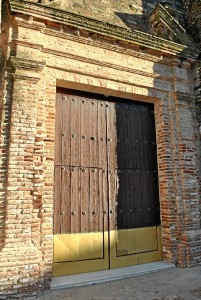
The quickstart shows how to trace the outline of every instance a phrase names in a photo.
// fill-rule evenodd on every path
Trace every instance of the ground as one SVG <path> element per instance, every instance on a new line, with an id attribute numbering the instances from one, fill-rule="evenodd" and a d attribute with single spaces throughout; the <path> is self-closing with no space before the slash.
<path id="1" fill-rule="evenodd" d="M 201 267 L 196 267 L 192 268 L 176 268 L 169 270 L 133 277 L 126 279 L 104 283 L 88 286 L 57 290 L 47 291 L 38 296 L 36 300 L 48 300 L 52 299 L 61 300 L 128 300 L 132 299 L 135 300 L 196 300 L 201 299 Z"/>

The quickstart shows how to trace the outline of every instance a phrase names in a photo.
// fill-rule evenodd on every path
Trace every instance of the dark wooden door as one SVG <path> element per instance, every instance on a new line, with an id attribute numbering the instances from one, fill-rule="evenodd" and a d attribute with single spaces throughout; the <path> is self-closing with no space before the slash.
<path id="1" fill-rule="evenodd" d="M 154 107 L 150 104 L 122 100 L 111 97 L 107 109 L 108 139 L 108 170 L 110 217 L 109 219 L 110 229 L 110 267 L 113 268 L 122 266 L 126 266 L 153 261 L 161 259 L 160 226 L 160 215 L 158 185 L 157 161 L 156 140 L 154 116 Z"/>
<path id="2" fill-rule="evenodd" d="M 54 219 L 54 275 L 60 275 L 85 272 L 131 265 L 160 259 L 161 255 L 160 242 L 160 220 L 157 175 L 157 162 L 154 117 L 152 105 L 130 101 L 124 101 L 110 97 L 106 100 L 104 96 L 68 90 L 58 90 L 56 106 L 55 159 L 55 196 Z"/>

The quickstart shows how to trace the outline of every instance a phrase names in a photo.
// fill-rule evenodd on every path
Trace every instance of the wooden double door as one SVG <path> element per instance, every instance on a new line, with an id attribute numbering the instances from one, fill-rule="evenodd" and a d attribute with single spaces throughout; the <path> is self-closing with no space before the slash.
<path id="1" fill-rule="evenodd" d="M 87 272 L 133 265 L 160 260 L 161 254 L 160 216 L 158 186 L 157 159 L 153 105 L 93 94 L 70 90 L 61 90 L 57 90 L 56 109 L 55 152 L 55 189 L 54 212 L 54 257 L 53 272 L 55 276 Z"/>

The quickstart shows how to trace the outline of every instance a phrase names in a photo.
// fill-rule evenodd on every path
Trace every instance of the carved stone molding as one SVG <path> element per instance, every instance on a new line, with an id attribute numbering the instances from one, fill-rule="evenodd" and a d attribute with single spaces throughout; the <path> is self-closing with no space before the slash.
<path id="1" fill-rule="evenodd" d="M 41 72 L 45 66 L 45 62 L 43 61 L 36 61 L 22 58 L 12 57 L 10 59 L 11 67 L 13 67 L 16 71 L 16 69 L 20 69 L 32 71 L 37 72 Z"/>
<path id="2" fill-rule="evenodd" d="M 171 41 L 174 42 L 182 44 L 186 46 L 186 48 L 191 49 L 192 53 L 193 54 L 195 58 L 199 55 L 199 51 L 196 45 L 191 38 L 187 35 L 185 30 L 178 22 L 168 11 L 163 5 L 159 4 L 158 4 L 152 13 L 150 17 L 150 18 L 155 34 L 160 37 Z"/>
<path id="3" fill-rule="evenodd" d="M 24 59 L 15 57 L 11 57 L 9 63 L 10 63 L 11 73 L 13 73 L 14 79 L 17 80 L 28 80 L 34 83 L 37 83 L 40 79 L 41 75 L 40 74 L 43 69 L 45 66 L 45 62 L 36 61 L 32 60 Z"/>
<path id="4" fill-rule="evenodd" d="M 173 55 L 180 55 L 181 53 L 185 57 L 196 57 L 197 53 L 189 48 L 185 44 L 169 41 L 166 39 L 158 37 L 154 35 L 142 32 L 136 30 L 132 30 L 89 18 L 66 11 L 61 10 L 45 5 L 38 3 L 31 2 L 24 0 L 9 0 L 10 2 L 11 12 L 16 13 L 27 15 L 39 18 L 42 20 L 46 21 L 46 20 L 65 25 L 72 26 L 78 29 L 87 30 L 88 32 L 100 34 L 106 37 L 108 37 L 122 41 L 124 41 L 150 49 Z"/>

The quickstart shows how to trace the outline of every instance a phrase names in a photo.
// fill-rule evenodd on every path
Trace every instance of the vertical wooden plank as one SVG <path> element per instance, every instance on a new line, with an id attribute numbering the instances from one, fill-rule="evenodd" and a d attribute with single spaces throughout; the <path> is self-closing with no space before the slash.
<path id="1" fill-rule="evenodd" d="M 89 172 L 89 168 L 83 167 L 81 170 L 80 177 L 81 175 L 81 231 L 82 233 L 86 232 L 90 232 L 90 206 L 89 208 L 90 200 L 90 188 L 89 176 L 90 176 Z"/>
<path id="2" fill-rule="evenodd" d="M 76 102 L 76 97 L 73 95 L 71 95 L 63 94 L 62 103 L 62 113 L 61 111 L 62 117 L 62 130 L 61 134 L 62 144 L 62 165 L 66 165 L 70 166 L 71 160 L 71 137 L 72 139 L 71 132 L 71 101 L 73 104 L 75 100 Z"/>
<path id="3" fill-rule="evenodd" d="M 142 170 L 146 169 L 146 160 L 145 143 L 145 138 L 144 121 L 144 108 L 141 104 L 141 106 L 139 106 L 139 113 L 140 117 L 139 128 L 139 138 L 140 154 L 140 169 Z"/>
<path id="4" fill-rule="evenodd" d="M 129 206 L 128 200 L 129 202 L 128 196 L 128 192 L 127 188 L 128 188 L 127 180 L 127 176 L 128 170 L 122 170 L 123 178 L 124 178 L 123 183 L 124 183 L 123 192 L 123 197 L 122 201 L 123 201 L 124 219 L 123 223 L 124 225 L 124 229 L 127 229 L 128 227 L 128 204 Z"/>
<path id="5" fill-rule="evenodd" d="M 132 136 L 133 134 L 131 130 L 132 126 L 132 122 L 134 121 L 133 118 L 133 105 L 131 104 L 129 105 L 128 114 L 128 122 L 127 120 L 128 124 L 128 168 L 131 169 L 133 168 L 132 161 L 133 147 L 132 149 L 133 143 L 133 138 Z"/>
<path id="6" fill-rule="evenodd" d="M 96 177 L 97 183 L 97 201 L 98 205 L 97 210 L 97 225 L 96 225 L 98 233 L 103 231 L 103 198 L 101 189 L 103 188 L 103 182 L 102 174 L 103 174 L 101 169 L 97 169 L 97 173 Z"/>
<path id="7" fill-rule="evenodd" d="M 116 122 L 116 116 L 115 103 L 111 102 L 107 102 L 106 104 L 107 110 L 107 138 L 108 156 L 108 164 L 109 170 L 113 170 L 117 168 L 117 132 L 116 127 L 117 129 Z"/>
<path id="8" fill-rule="evenodd" d="M 95 168 L 90 168 L 90 208 L 90 231 L 93 232 L 98 232 L 98 223 L 100 207 L 99 204 L 98 190 L 99 186 L 98 179 L 98 170 Z"/>
<path id="9" fill-rule="evenodd" d="M 150 112 L 150 119 L 151 127 L 150 142 L 151 148 L 150 146 L 150 151 L 152 155 L 151 156 L 150 165 L 152 170 L 155 169 L 157 169 L 157 154 L 156 137 L 156 133 L 155 122 L 154 113 L 154 109 L 155 108 L 151 107 Z"/>
<path id="10" fill-rule="evenodd" d="M 123 127 L 122 120 L 122 107 L 121 103 L 117 102 L 115 107 L 116 113 L 116 122 L 117 140 L 117 159 L 118 169 L 120 169 L 121 168 L 123 163 L 121 159 L 122 156 L 123 158 L 122 152 L 123 154 L 123 137 L 122 135 L 123 131 L 121 129 L 122 125 Z"/>
<path id="11" fill-rule="evenodd" d="M 60 166 L 56 166 L 54 172 L 54 234 L 60 234 L 61 214 L 60 216 L 61 207 L 60 209 L 61 203 L 61 168 Z"/>
<path id="12" fill-rule="evenodd" d="M 108 175 L 109 191 L 109 230 L 115 230 L 116 228 L 116 221 L 114 217 L 114 213 L 113 213 L 115 205 L 115 193 L 116 189 L 115 180 L 115 172 L 110 170 Z"/>
<path id="13" fill-rule="evenodd" d="M 123 189 L 124 185 L 123 180 L 122 171 L 118 169 L 117 172 L 118 187 L 117 202 L 117 229 L 123 229 L 124 227 L 123 228 L 124 213 L 124 209 L 123 205 L 124 203 L 123 199 L 124 193 Z"/>
<path id="14" fill-rule="evenodd" d="M 129 144 L 130 135 L 129 128 L 129 104 L 127 103 L 125 103 L 123 111 L 123 121 L 124 135 L 123 133 L 124 139 L 124 149 L 123 153 L 124 153 L 123 157 L 124 165 L 123 167 L 127 169 L 129 168 L 130 149 Z"/>
<path id="15" fill-rule="evenodd" d="M 65 167 L 61 167 L 61 186 L 62 190 L 61 197 L 61 234 L 70 233 L 71 231 L 71 199 L 70 195 L 71 191 L 71 175 L 70 168 L 66 166 Z"/>
<path id="16" fill-rule="evenodd" d="M 117 171 L 113 169 L 114 170 L 110 170 L 108 175 L 109 189 L 109 226 L 109 230 L 113 230 L 117 229 L 116 226 L 116 208 L 117 202 L 118 186 L 117 175 Z"/>
<path id="17" fill-rule="evenodd" d="M 151 165 L 152 156 L 151 149 L 150 137 L 151 137 L 153 133 L 152 130 L 152 123 L 150 117 L 150 106 L 145 106 L 144 118 L 144 122 L 145 138 L 145 151 L 146 161 L 146 165 L 145 169 L 147 170 L 150 169 Z"/>
<path id="18" fill-rule="evenodd" d="M 146 170 L 141 170 L 141 185 L 142 203 L 142 218 L 143 220 L 142 227 L 149 227 L 150 225 L 150 210 L 149 200 L 151 195 L 148 194 L 150 186 L 149 188 L 148 184 L 149 184 L 148 180 L 148 176 Z"/>
<path id="19" fill-rule="evenodd" d="M 124 157 L 125 145 L 124 128 L 125 130 L 124 119 L 124 105 L 121 104 L 123 103 L 119 103 L 119 111 L 118 109 L 119 118 L 117 122 L 116 123 L 117 129 L 117 133 L 120 139 L 120 141 L 119 146 L 120 150 L 119 152 L 117 148 L 117 155 L 118 167 L 119 169 L 123 169 L 124 167 L 124 162 L 125 158 Z"/>
<path id="20" fill-rule="evenodd" d="M 128 220 L 129 216 L 128 212 L 129 198 L 128 184 L 127 179 L 128 181 L 128 170 L 123 170 L 124 178 L 124 197 L 123 202 L 124 200 L 124 228 L 127 229 L 128 229 Z"/>
<path id="21" fill-rule="evenodd" d="M 71 104 L 71 166 L 80 166 L 80 99 L 77 95 L 76 99 L 77 100 L 73 102 L 72 100 Z"/>
<path id="22" fill-rule="evenodd" d="M 141 197 L 141 177 L 140 170 L 136 170 L 138 171 L 134 171 L 133 174 L 135 184 L 134 197 L 135 201 L 134 202 L 134 212 L 135 224 L 135 228 L 139 228 L 142 227 L 142 214 Z"/>
<path id="23" fill-rule="evenodd" d="M 133 153 L 133 157 L 134 163 L 136 167 L 136 170 L 140 170 L 141 166 L 140 143 L 140 131 L 139 124 L 141 120 L 140 109 L 139 110 L 139 105 L 136 104 L 135 107 L 135 122 L 133 124 L 132 132 L 134 132 L 135 138 L 134 142 L 135 144 L 135 153 Z"/>
<path id="24" fill-rule="evenodd" d="M 106 170 L 107 164 L 107 155 L 106 140 L 107 136 L 106 135 L 106 108 L 105 104 L 106 102 L 101 99 L 102 100 L 98 101 L 98 108 L 97 106 L 98 112 L 98 145 L 99 149 L 98 158 L 99 158 L 98 167 L 104 169 L 102 170 Z"/>
<path id="25" fill-rule="evenodd" d="M 89 102 L 90 112 L 91 117 L 90 118 L 90 140 L 90 166 L 93 167 L 98 167 L 98 142 L 99 144 L 98 135 L 98 109 L 97 100 L 93 99 L 88 99 Z"/>
<path id="26" fill-rule="evenodd" d="M 137 170 L 140 170 L 141 166 L 140 155 L 140 131 L 139 124 L 141 120 L 141 118 L 139 106 L 137 106 L 136 109 L 136 121 L 137 119 L 136 126 L 136 136 L 137 134 L 136 141 L 136 146 L 137 152 L 138 154 L 136 158 L 136 162 Z"/>
<path id="27" fill-rule="evenodd" d="M 102 185 L 102 187 L 101 191 L 102 199 L 102 207 L 103 225 L 103 231 L 109 231 L 109 204 L 108 200 L 109 194 L 108 188 L 107 173 L 105 170 L 100 170 L 102 177 L 102 184 L 100 185 L 100 189 Z M 101 218 L 101 225 L 102 223 L 102 216 Z"/>
<path id="28" fill-rule="evenodd" d="M 129 212 L 129 221 L 128 228 L 134 228 L 133 219 L 133 215 L 134 209 L 133 204 L 134 200 L 133 195 L 133 178 L 132 173 L 133 175 L 133 170 L 129 169 L 128 172 L 128 178 L 129 194 L 129 208 L 128 206 Z"/>
<path id="29" fill-rule="evenodd" d="M 81 220 L 80 212 L 81 214 L 80 199 L 80 168 L 76 167 L 71 167 L 71 233 L 79 233 L 81 229 L 80 226 Z"/>
<path id="30" fill-rule="evenodd" d="M 127 205 L 128 215 L 127 228 L 132 228 L 132 208 L 131 210 L 133 200 L 132 195 L 132 185 L 131 178 L 132 170 L 128 169 L 127 174 L 127 178 L 128 194 L 128 207 Z"/>
<path id="31" fill-rule="evenodd" d="M 148 189 L 147 183 L 148 185 L 147 178 L 147 174 L 146 170 L 148 169 L 148 159 L 149 155 L 148 150 L 148 143 L 147 139 L 148 131 L 148 126 L 147 111 L 148 109 L 146 105 L 141 105 L 140 110 L 140 116 L 141 121 L 139 125 L 140 139 L 140 148 L 141 158 L 140 156 L 141 164 L 140 172 L 141 176 L 141 201 L 142 221 L 142 227 L 147 227 L 150 221 L 149 206 L 149 200 Z"/>
<path id="32" fill-rule="evenodd" d="M 117 177 L 118 176 L 116 168 L 117 168 L 117 133 L 116 118 L 116 114 L 115 103 L 113 102 L 108 102 L 106 103 L 107 113 L 107 136 L 108 158 L 108 167 L 109 175 L 108 173 L 109 191 L 109 230 L 115 230 L 116 228 L 116 210 L 118 190 L 119 189 Z"/>
<path id="33" fill-rule="evenodd" d="M 130 181 L 130 185 L 132 190 L 131 195 L 132 193 L 132 199 L 131 203 L 132 202 L 131 206 L 132 214 L 132 228 L 135 228 L 135 200 L 136 202 L 135 195 L 136 183 L 134 179 L 134 175 L 136 171 L 137 170 L 132 170 Z"/>
<path id="34" fill-rule="evenodd" d="M 90 103 L 85 97 L 81 97 L 80 101 L 80 105 L 81 115 L 80 114 L 81 122 L 81 138 L 81 166 L 84 167 L 89 167 L 90 165 L 90 121 L 91 116 L 90 111 Z"/>
<path id="35" fill-rule="evenodd" d="M 153 154 L 151 150 L 152 150 L 151 146 L 151 142 L 153 133 L 151 114 L 151 110 L 150 106 L 148 106 L 146 112 L 145 124 L 146 130 L 146 138 L 147 142 L 146 147 L 147 165 L 147 169 L 151 169 L 153 164 L 152 160 L 152 156 Z"/>
<path id="36" fill-rule="evenodd" d="M 133 139 L 132 145 L 133 145 L 132 161 L 132 165 L 134 169 L 140 169 L 140 155 L 139 138 L 139 122 L 140 120 L 138 112 L 138 106 L 135 104 L 134 103 L 133 118 L 131 129 L 131 135 Z"/>
<path id="37" fill-rule="evenodd" d="M 57 165 L 61 165 L 61 142 L 62 124 L 62 101 L 63 95 L 61 92 L 56 94 L 56 107 L 55 124 L 55 147 L 54 152 L 55 150 L 54 162 L 55 166 Z"/>

